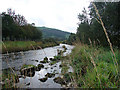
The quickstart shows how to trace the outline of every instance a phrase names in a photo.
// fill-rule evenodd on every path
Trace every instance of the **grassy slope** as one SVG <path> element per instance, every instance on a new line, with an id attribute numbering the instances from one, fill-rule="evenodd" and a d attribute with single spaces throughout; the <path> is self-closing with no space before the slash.
<path id="1" fill-rule="evenodd" d="M 34 49 L 32 50 L 36 49 L 40 49 L 42 48 L 58 45 L 55 43 L 48 43 L 48 42 L 43 44 L 42 42 L 28 41 L 5 41 L 3 45 L 2 43 L 2 53 L 6 53 L 7 51 L 10 52 L 22 51 Z"/>
<path id="2" fill-rule="evenodd" d="M 55 38 L 62 40 L 64 40 L 68 38 L 70 34 L 71 33 L 60 30 L 52 28 L 42 27 L 36 27 L 41 30 L 43 34 L 43 38 L 53 38 L 57 39 Z"/>
<path id="3" fill-rule="evenodd" d="M 91 47 L 86 45 L 76 45 L 76 46 L 72 51 L 71 55 L 66 58 L 69 58 L 64 60 L 68 60 L 63 62 L 69 62 L 69 64 L 73 67 L 74 71 L 73 76 L 73 81 L 75 86 L 85 88 L 103 88 L 107 87 L 112 88 L 120 87 L 120 65 L 118 68 L 117 66 L 118 74 L 116 73 L 116 69 L 114 65 L 112 56 L 110 50 L 100 47 L 99 48 L 95 47 Z M 116 60 L 117 58 L 118 66 L 120 63 L 120 54 L 118 50 L 115 50 Z"/>

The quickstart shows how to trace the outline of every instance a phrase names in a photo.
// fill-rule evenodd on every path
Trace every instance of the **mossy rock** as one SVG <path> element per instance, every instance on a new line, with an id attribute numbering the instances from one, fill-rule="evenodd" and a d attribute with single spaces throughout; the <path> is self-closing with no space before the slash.
<path id="1" fill-rule="evenodd" d="M 44 61 L 40 61 L 40 63 L 48 63 L 48 60 L 42 60 Z"/>
<path id="2" fill-rule="evenodd" d="M 63 53 L 63 51 L 61 50 L 57 50 L 58 55 L 62 55 Z"/>
<path id="3" fill-rule="evenodd" d="M 38 79 L 42 82 L 46 82 L 48 78 L 46 77 L 44 78 Z"/>
<path id="4" fill-rule="evenodd" d="M 20 68 L 21 75 L 28 76 L 29 77 L 33 77 L 35 74 L 36 67 L 33 65 L 23 65 L 21 69 Z"/>
<path id="5" fill-rule="evenodd" d="M 42 64 L 38 64 L 39 69 L 40 68 L 44 68 L 44 65 Z"/>
<path id="6" fill-rule="evenodd" d="M 42 64 L 38 64 L 36 67 L 36 71 L 40 71 L 42 67 L 43 69 L 44 67 L 44 65 Z"/>
<path id="7" fill-rule="evenodd" d="M 55 76 L 55 74 L 51 73 L 47 73 L 45 76 L 49 78 L 51 78 Z"/>
<path id="8" fill-rule="evenodd" d="M 55 77 L 57 78 L 53 79 L 53 81 L 62 85 L 66 85 L 66 84 L 63 78 L 59 77 Z"/>
<path id="9" fill-rule="evenodd" d="M 45 56 L 44 60 L 48 60 L 47 56 L 46 58 Z"/>
<path id="10" fill-rule="evenodd" d="M 56 59 L 54 58 L 50 58 L 51 61 L 56 61 Z"/>

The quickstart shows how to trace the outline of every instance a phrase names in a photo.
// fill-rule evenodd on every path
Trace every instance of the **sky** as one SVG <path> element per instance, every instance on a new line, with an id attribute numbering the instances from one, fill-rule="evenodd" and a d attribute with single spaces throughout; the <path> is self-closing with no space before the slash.
<path id="1" fill-rule="evenodd" d="M 0 12 L 6 12 L 8 8 L 12 8 L 10 9 L 15 10 L 15 13 L 18 14 L 22 15 L 26 18 L 27 22 L 31 24 L 31 23 L 35 23 L 35 26 L 41 27 L 43 26 L 51 28 L 54 28 L 69 32 L 76 33 L 78 25 L 76 24 L 79 22 L 78 18 L 78 14 L 81 13 L 84 7 L 87 9 L 88 5 L 89 7 L 90 0 L 2 0 L 0 3 Z"/>

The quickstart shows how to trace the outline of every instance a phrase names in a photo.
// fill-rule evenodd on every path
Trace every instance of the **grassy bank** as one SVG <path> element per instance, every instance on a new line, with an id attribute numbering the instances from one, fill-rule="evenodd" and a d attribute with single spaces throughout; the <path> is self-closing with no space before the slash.
<path id="1" fill-rule="evenodd" d="M 27 41 L 6 41 L 2 43 L 2 53 L 7 53 L 7 51 L 10 52 L 25 51 L 28 50 L 41 49 L 42 48 L 54 46 L 58 45 L 58 43 L 50 42 L 42 43 L 44 42 Z"/>
<path id="2" fill-rule="evenodd" d="M 102 47 L 93 47 L 85 45 L 81 45 L 79 44 L 77 45 L 76 45 L 74 49 L 73 49 L 71 54 L 64 59 L 63 63 L 66 62 L 70 64 L 73 67 L 74 71 L 72 74 L 72 80 L 74 87 L 89 88 L 120 88 L 120 65 L 118 68 L 117 65 L 114 65 L 112 54 L 110 50 Z M 115 49 L 114 52 L 115 50 L 116 59 L 119 66 L 120 63 L 120 51 L 119 51 Z M 68 61 L 65 61 L 66 60 Z"/>

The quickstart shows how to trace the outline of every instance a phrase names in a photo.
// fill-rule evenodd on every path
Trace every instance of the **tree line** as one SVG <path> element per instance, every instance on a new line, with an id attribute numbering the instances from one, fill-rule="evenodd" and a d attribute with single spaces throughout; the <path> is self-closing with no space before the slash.
<path id="1" fill-rule="evenodd" d="M 15 41 L 13 40 L 18 40 L 22 41 L 23 39 L 23 41 L 28 40 L 38 40 L 36 41 L 42 40 L 42 32 L 39 30 L 34 26 L 36 24 L 32 23 L 32 24 L 27 23 L 27 21 L 24 16 L 20 15 L 21 14 L 16 15 L 14 10 L 13 12 L 12 9 L 8 9 L 7 12 L 2 12 L 0 15 L 2 18 L 2 39 L 3 41 L 8 40 Z"/>
<path id="2" fill-rule="evenodd" d="M 68 40 L 70 41 L 68 42 L 72 42 L 76 40 L 79 40 L 81 43 L 90 44 L 90 42 L 95 44 L 98 45 L 107 46 L 108 44 L 105 34 L 103 30 L 102 26 L 99 21 L 99 17 L 97 15 L 93 5 L 92 4 L 91 2 L 89 6 L 88 9 L 89 7 L 89 12 L 84 8 L 82 12 L 78 16 L 79 21 L 78 25 L 77 32 L 76 34 L 71 34 Z M 97 8 L 102 19 L 106 29 L 107 29 L 107 32 L 109 37 L 111 41 L 114 46 L 120 47 L 120 22 L 119 24 L 120 18 L 120 2 L 95 2 L 95 4 Z"/>

